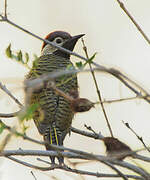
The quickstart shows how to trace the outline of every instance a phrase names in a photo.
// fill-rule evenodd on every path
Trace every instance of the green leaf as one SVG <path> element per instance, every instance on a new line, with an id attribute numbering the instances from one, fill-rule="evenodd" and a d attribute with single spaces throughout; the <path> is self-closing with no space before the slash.
<path id="1" fill-rule="evenodd" d="M 80 61 L 81 62 L 76 62 L 76 66 L 79 70 L 80 69 L 84 68 L 84 66 L 82 62 Z"/>
<path id="2" fill-rule="evenodd" d="M 22 56 L 22 51 L 20 50 L 17 54 L 18 61 L 20 61 L 24 63 L 23 58 L 22 60 L 23 54 Z"/>
<path id="3" fill-rule="evenodd" d="M 34 55 L 33 53 L 34 61 L 38 59 L 38 57 L 35 53 Z"/>
<path id="4" fill-rule="evenodd" d="M 29 61 L 29 55 L 26 51 L 25 56 L 25 63 L 26 65 Z"/>
<path id="5" fill-rule="evenodd" d="M 22 123 L 23 120 L 27 120 L 27 121 L 31 119 L 32 119 L 33 115 L 33 114 L 37 109 L 39 105 L 40 104 L 35 103 L 37 104 L 32 104 L 31 106 L 27 107 L 26 112 L 19 115 L 19 118 Z"/>
<path id="6" fill-rule="evenodd" d="M 68 64 L 66 68 L 68 70 L 74 70 L 75 68 L 72 64 Z"/>
<path id="7" fill-rule="evenodd" d="M 38 66 L 37 65 L 38 57 L 35 53 L 33 56 L 34 56 L 34 59 L 32 65 L 34 67 Z"/>
<path id="8" fill-rule="evenodd" d="M 0 120 L 0 135 L 6 127 L 4 123 Z"/>
<path id="9" fill-rule="evenodd" d="M 16 131 L 15 134 L 18 138 L 18 136 L 23 136 L 23 134 L 19 132 Z"/>
<path id="10" fill-rule="evenodd" d="M 22 129 L 24 135 L 26 131 L 29 127 L 30 126 L 26 126 L 24 123 Z"/>
<path id="11" fill-rule="evenodd" d="M 85 67 L 87 64 L 91 64 L 93 61 L 97 53 L 93 53 L 95 54 L 85 62 L 84 65 Z"/>
<path id="12" fill-rule="evenodd" d="M 10 58 L 12 57 L 11 44 L 8 44 L 10 45 L 6 48 L 5 52 L 7 57 Z"/>

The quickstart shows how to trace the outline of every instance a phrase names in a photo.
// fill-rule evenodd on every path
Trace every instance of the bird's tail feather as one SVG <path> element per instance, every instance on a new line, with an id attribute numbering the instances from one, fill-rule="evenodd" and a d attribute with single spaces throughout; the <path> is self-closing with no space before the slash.
<path id="1" fill-rule="evenodd" d="M 45 133 L 44 136 L 44 141 L 49 142 L 47 143 L 50 143 L 45 145 L 47 150 L 54 150 L 53 148 L 48 145 L 51 144 L 58 145 L 62 146 L 63 144 L 63 140 L 61 132 L 55 127 L 50 127 L 52 128 L 48 128 Z M 61 155 L 60 157 L 58 157 L 59 164 L 63 164 L 64 163 L 64 159 Z M 55 156 L 50 156 L 51 162 L 53 164 L 55 164 Z"/>

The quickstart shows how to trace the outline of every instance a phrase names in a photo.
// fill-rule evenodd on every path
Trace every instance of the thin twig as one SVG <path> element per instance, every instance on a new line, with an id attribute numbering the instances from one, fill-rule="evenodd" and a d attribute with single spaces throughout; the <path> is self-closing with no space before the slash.
<path id="1" fill-rule="evenodd" d="M 6 87 L 7 86 L 3 85 L 0 81 L 0 89 L 1 89 L 9 96 L 21 107 L 23 107 L 23 106 L 19 101 L 18 99 L 14 97 L 11 93 Z"/>
<path id="2" fill-rule="evenodd" d="M 21 111 L 19 109 L 19 111 L 12 113 L 7 114 L 3 113 L 0 113 L 0 118 L 9 118 L 16 117 Z"/>
<path id="3" fill-rule="evenodd" d="M 4 11 L 5 11 L 4 15 L 7 19 L 7 0 L 5 0 L 5 7 Z"/>
<path id="4" fill-rule="evenodd" d="M 125 98 L 114 99 L 108 100 L 104 99 L 103 102 L 104 103 L 111 104 L 112 103 L 116 103 L 120 102 L 133 100 L 138 99 L 150 98 L 150 96 L 145 95 L 147 96 L 138 95 L 140 96 L 129 97 Z M 99 102 L 95 102 L 94 104 L 99 104 Z"/>
<path id="5" fill-rule="evenodd" d="M 150 152 L 150 150 L 146 145 L 142 137 L 141 137 L 133 130 L 134 129 L 130 127 L 129 123 L 125 123 L 123 120 L 123 123 L 128 129 L 132 131 L 135 135 L 141 142 L 148 152 Z"/>
<path id="6" fill-rule="evenodd" d="M 84 124 L 84 127 L 95 134 L 96 135 L 98 134 L 93 130 L 91 126 L 86 126 L 88 125 Z M 104 138 L 103 135 L 102 138 Z"/>
<path id="7" fill-rule="evenodd" d="M 5 146 L 7 145 L 10 140 L 11 136 L 11 134 L 7 134 L 7 135 L 3 141 L 1 141 L 0 146 L 0 152 L 4 150 Z"/>
<path id="8" fill-rule="evenodd" d="M 71 162 L 68 158 L 66 158 L 67 162 L 68 165 L 69 163 L 69 168 L 71 165 L 72 168 L 77 169 L 77 167 L 78 163 Z M 80 174 L 79 173 L 79 178 L 82 180 L 86 180 L 85 177 Z"/>
<path id="9" fill-rule="evenodd" d="M 36 169 L 43 171 L 48 171 L 53 169 L 50 167 L 42 167 L 31 164 L 24 161 L 18 159 L 10 156 L 6 156 L 6 158 L 7 158 L 18 163 L 31 168 Z"/>
<path id="10" fill-rule="evenodd" d="M 26 135 L 17 131 L 13 128 L 12 128 L 9 126 L 5 124 L 4 123 L 4 122 L 0 120 L 0 124 L 1 123 L 4 125 L 5 129 L 6 129 L 13 134 L 17 135 L 17 136 L 21 137 L 25 140 L 29 140 L 28 141 L 43 145 L 47 144 L 46 143 L 39 141 L 29 137 Z"/>
<path id="11" fill-rule="evenodd" d="M 149 180 L 150 178 L 150 174 L 143 169 L 134 165 L 130 164 L 126 162 L 123 162 L 123 163 L 120 161 L 115 161 L 111 163 L 113 163 L 113 164 L 126 168 L 131 170 L 139 174 L 143 177 L 144 177 L 145 180 Z"/>
<path id="12" fill-rule="evenodd" d="M 108 166 L 113 170 L 116 172 L 117 172 L 117 174 L 125 180 L 128 180 L 127 176 L 125 175 L 118 169 L 113 165 L 111 163 L 103 161 L 104 164 Z"/>
<path id="13" fill-rule="evenodd" d="M 100 104 L 101 104 L 102 109 L 107 125 L 107 126 L 109 130 L 112 137 L 113 137 L 113 134 L 111 126 L 107 115 L 105 110 L 104 105 L 102 101 L 102 96 L 99 88 L 98 85 L 95 75 L 94 71 L 90 62 L 88 62 L 90 69 L 94 82 L 96 89 Z M 87 48 L 85 45 L 84 39 L 82 37 L 83 49 L 84 51 L 87 59 L 89 59 Z"/>
<path id="14" fill-rule="evenodd" d="M 104 100 L 103 103 L 108 103 L 108 104 L 120 102 L 124 101 L 128 101 L 138 99 L 144 99 L 145 97 L 148 98 L 148 96 L 133 96 L 135 97 L 131 97 L 116 99 L 108 100 Z M 94 103 L 96 104 L 99 102 Z"/>
<path id="15" fill-rule="evenodd" d="M 43 171 L 49 171 L 51 170 L 58 169 L 74 173 L 78 174 L 87 175 L 98 177 L 120 177 L 120 175 L 116 174 L 111 174 L 105 173 L 107 174 L 101 173 L 95 173 L 87 171 L 79 170 L 70 168 L 65 166 L 61 166 L 56 164 L 54 166 L 50 167 L 42 167 L 33 165 L 29 163 L 27 163 L 23 161 L 22 161 L 10 156 L 7 156 L 9 157 L 5 157 L 11 160 L 21 164 L 25 166 L 29 167 Z M 139 176 L 133 175 L 126 175 L 126 177 L 136 179 L 143 180 L 145 179 Z"/>
<path id="16" fill-rule="evenodd" d="M 109 166 L 114 170 L 115 170 L 120 177 L 123 177 L 123 179 L 127 180 L 127 176 L 122 174 L 120 171 L 111 164 L 109 163 L 104 163 Z M 89 173 L 86 175 L 90 175 L 89 172 L 85 171 L 78 170 L 74 168 L 75 169 L 73 169 L 69 167 L 66 167 L 70 170 L 72 171 L 70 172 L 75 172 L 80 174 L 80 175 L 84 173 L 82 172 L 87 173 Z M 39 160 L 46 163 L 46 164 L 50 164 L 50 163 L 46 161 L 39 158 L 37 159 Z"/>
<path id="17" fill-rule="evenodd" d="M 119 4 L 121 8 L 126 14 L 136 27 L 140 33 L 141 33 L 144 38 L 148 43 L 149 44 L 150 44 L 150 40 L 141 28 L 135 20 L 133 16 L 132 16 L 124 5 L 120 0 L 117 0 L 117 1 Z"/>
<path id="18" fill-rule="evenodd" d="M 34 174 L 32 170 L 31 173 L 34 179 L 37 180 L 36 176 Z"/>
<path id="19" fill-rule="evenodd" d="M 94 133 L 90 133 L 86 131 L 81 130 L 73 127 L 71 127 L 71 131 L 78 134 L 88 137 L 95 139 L 97 139 L 101 140 L 105 137 L 100 134 Z"/>

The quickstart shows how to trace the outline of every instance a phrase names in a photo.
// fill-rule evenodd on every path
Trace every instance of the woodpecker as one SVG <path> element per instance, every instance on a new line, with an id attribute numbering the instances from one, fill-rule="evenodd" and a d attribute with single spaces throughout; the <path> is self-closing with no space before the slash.
<path id="1" fill-rule="evenodd" d="M 37 108 L 33 115 L 33 119 L 38 130 L 41 135 L 43 135 L 44 141 L 50 143 L 45 145 L 47 150 L 54 150 L 48 144 L 62 145 L 66 135 L 70 132 L 70 129 L 74 115 L 74 111 L 72 110 L 70 102 L 64 97 L 56 93 L 52 87 L 44 86 L 38 90 L 33 90 L 29 96 L 28 88 L 26 86 L 25 91 L 27 106 L 34 104 L 38 104 Z M 34 79 L 42 75 L 49 73 L 55 72 L 61 70 L 65 70 L 69 65 L 74 66 L 70 60 L 70 55 L 44 42 L 42 46 L 41 55 L 36 61 L 30 71 L 26 76 L 26 80 Z M 73 51 L 77 41 L 85 34 L 81 34 L 76 36 L 72 36 L 68 33 L 63 31 L 56 31 L 46 35 L 45 39 L 71 51 Z M 64 75 L 60 77 L 55 78 L 55 83 L 56 87 L 65 93 L 73 97 L 72 92 L 78 96 L 78 91 L 77 74 L 70 74 L 68 75 Z M 58 157 L 59 164 L 64 164 L 64 157 Z M 53 165 L 55 162 L 55 157 L 50 156 L 51 162 Z"/>

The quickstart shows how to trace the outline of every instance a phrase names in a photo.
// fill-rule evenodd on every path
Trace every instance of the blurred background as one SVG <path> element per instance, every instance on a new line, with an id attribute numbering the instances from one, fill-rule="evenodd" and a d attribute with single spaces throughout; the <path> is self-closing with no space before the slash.
<path id="1" fill-rule="evenodd" d="M 150 60 L 149 45 L 144 39 L 129 19 L 121 9 L 115 0 L 97 0 L 93 1 L 89 0 L 64 0 L 60 1 L 44 0 L 28 0 L 24 1 L 14 0 L 8 0 L 8 16 L 13 22 L 38 35 L 43 38 L 50 32 L 57 30 L 67 31 L 72 35 L 76 35 L 82 33 L 86 34 L 84 38 L 90 56 L 97 52 L 95 62 L 110 67 L 114 67 L 118 69 L 140 84 L 144 88 L 149 91 L 150 87 Z M 5 57 L 5 50 L 11 42 L 12 49 L 17 51 L 21 49 L 24 52 L 28 52 L 32 61 L 34 54 L 40 55 L 42 42 L 6 23 L 0 21 L 0 81 L 5 84 L 18 99 L 23 103 L 24 101 L 23 85 L 22 83 L 25 75 L 29 71 L 25 67 Z M 139 135 L 142 136 L 148 146 L 150 143 L 149 122 L 150 116 L 150 105 L 142 100 L 133 100 L 122 102 L 109 104 L 105 104 L 105 108 L 113 129 L 114 135 L 122 141 L 130 146 L 134 150 L 142 147 L 142 145 L 132 133 L 123 125 L 122 120 L 129 123 Z M 124 98 L 134 96 L 134 94 L 118 81 L 118 80 L 107 74 L 96 73 L 96 75 L 103 99 L 108 100 L 120 98 Z M 100 132 L 105 136 L 110 136 L 100 105 L 96 105 L 96 107 L 88 112 L 75 115 L 73 123 L 73 127 L 79 128 L 85 130 L 84 124 L 92 127 L 96 132 Z M 123 2 L 147 35 L 150 38 L 150 25 L 149 16 L 150 0 L 139 1 L 135 0 L 127 0 Z M 0 179 L 5 180 L 24 180 L 26 179 L 31 180 L 35 178 L 30 174 L 31 169 L 0 157 Z M 94 140 L 72 133 L 71 137 L 67 136 L 64 143 L 65 146 L 98 154 L 105 154 L 105 149 L 102 142 Z M 78 75 L 80 91 L 80 96 L 87 98 L 93 102 L 98 101 L 95 87 L 90 73 L 82 73 Z M 79 179 L 78 175 L 71 174 L 58 170 L 47 172 L 33 171 L 38 180 L 42 179 L 46 180 L 53 176 L 62 179 Z M 17 149 L 21 147 L 23 149 L 44 149 L 44 147 L 25 141 L 20 138 L 12 137 L 6 148 L 7 149 Z M 0 112 L 7 113 L 19 110 L 19 108 L 4 92 L 0 90 Z M 104 173 L 109 171 L 102 165 L 94 162 L 77 166 L 81 169 Z M 30 122 L 30 127 L 27 131 L 27 135 L 33 138 L 42 139 L 32 122 Z M 17 119 L 3 119 L 5 123 L 13 127 L 17 124 Z M 84 56 L 84 52 L 82 48 L 82 44 L 80 40 L 75 49 L 76 52 Z M 31 158 L 20 157 L 23 159 L 34 162 L 39 165 L 46 165 Z M 0 0 L 0 13 L 4 13 L 4 1 Z M 72 62 L 76 62 L 80 60 L 72 56 Z M 96 177 L 84 176 L 88 179 L 96 179 Z"/>

